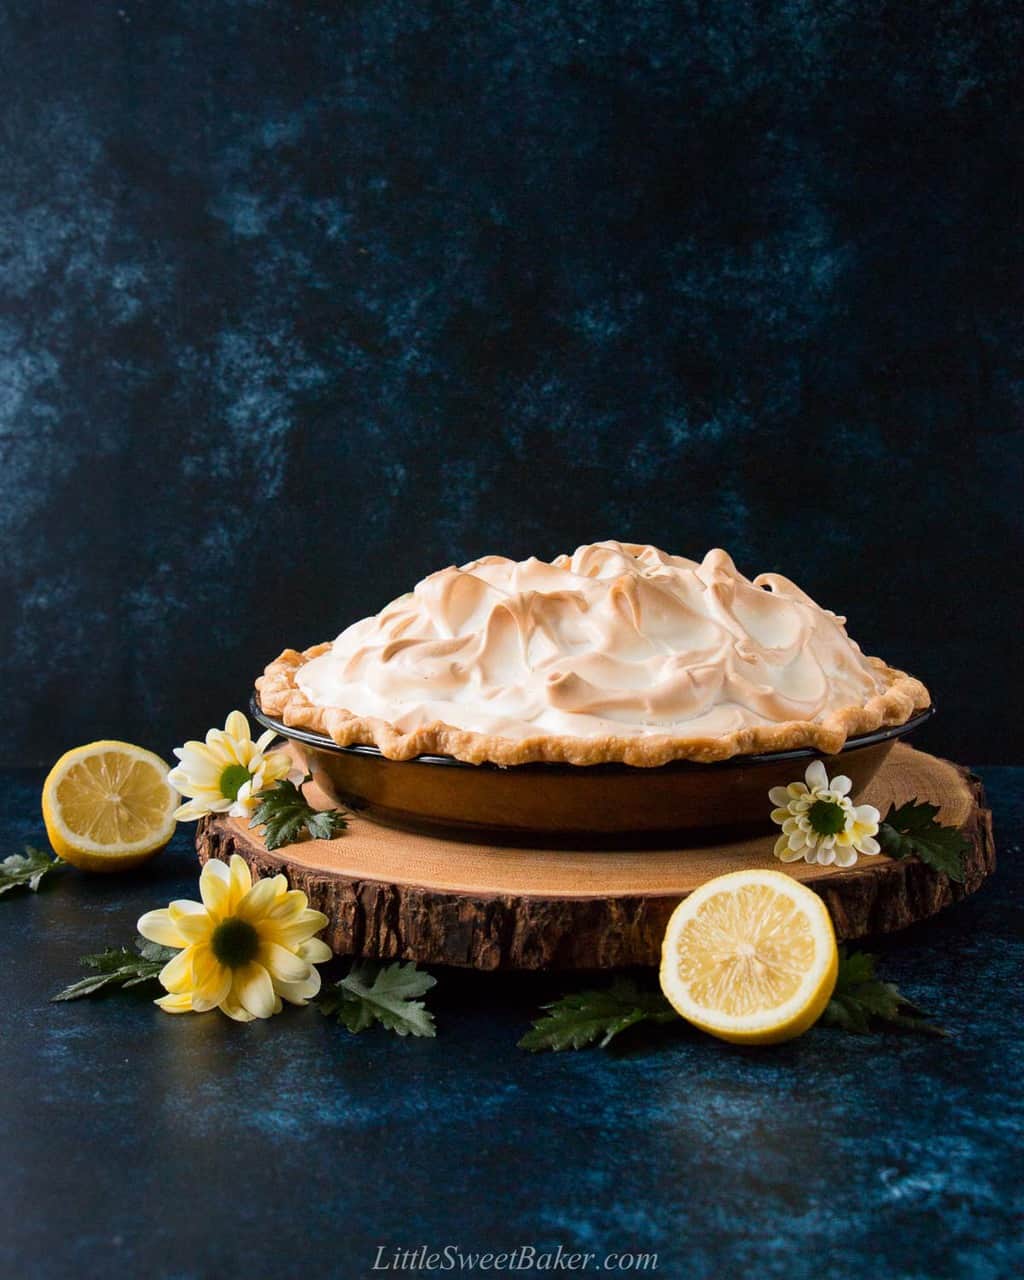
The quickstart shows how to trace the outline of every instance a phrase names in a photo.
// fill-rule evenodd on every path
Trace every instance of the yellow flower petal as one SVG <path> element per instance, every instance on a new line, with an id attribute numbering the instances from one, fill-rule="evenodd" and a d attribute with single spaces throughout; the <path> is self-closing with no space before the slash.
<path id="1" fill-rule="evenodd" d="M 192 1012 L 192 995 L 187 992 L 180 994 L 169 994 L 155 1000 L 154 1003 L 159 1006 L 166 1012 L 174 1014 Z"/>
<path id="2" fill-rule="evenodd" d="M 853 819 L 859 824 L 863 826 L 872 828 L 876 831 L 881 817 L 878 809 L 871 805 L 863 804 L 852 808 Z"/>
<path id="3" fill-rule="evenodd" d="M 284 946 L 294 948 L 322 930 L 328 924 L 328 918 L 320 911 L 304 911 L 295 918 L 285 923 L 265 918 L 260 927 L 268 937 Z"/>
<path id="4" fill-rule="evenodd" d="M 235 764 L 246 766 L 251 752 L 251 743 L 241 744 L 222 731 L 213 729 L 207 735 L 207 743 L 210 750 L 222 759 L 224 766 Z"/>
<path id="5" fill-rule="evenodd" d="M 232 971 L 218 961 L 209 946 L 196 948 L 193 970 L 195 987 L 192 992 L 193 1011 L 202 1012 L 218 1007 L 229 995 L 232 983 Z"/>
<path id="6" fill-rule="evenodd" d="M 289 890 L 280 897 L 265 915 L 267 919 L 285 923 L 289 918 L 297 916 L 308 907 L 308 899 L 304 892 L 297 890 Z"/>
<path id="7" fill-rule="evenodd" d="M 196 989 L 206 986 L 219 979 L 220 971 L 227 968 L 218 960 L 209 944 L 199 944 L 193 947 L 193 982 Z"/>
<path id="8" fill-rule="evenodd" d="M 264 777 L 266 787 L 278 780 L 287 776 L 293 767 L 291 759 L 286 751 L 276 751 L 264 757 Z"/>
<path id="9" fill-rule="evenodd" d="M 302 982 L 308 978 L 310 965 L 294 952 L 273 942 L 265 942 L 260 945 L 257 955 L 258 962 L 266 968 L 272 979 L 284 982 Z"/>
<path id="10" fill-rule="evenodd" d="M 176 948 L 184 948 L 187 944 L 171 917 L 169 910 L 165 908 L 146 912 L 137 922 L 138 932 L 147 939 L 160 945 Z"/>
<path id="11" fill-rule="evenodd" d="M 219 1007 L 224 1014 L 236 1021 L 245 1023 L 253 1020 L 254 1016 L 241 1006 L 237 999 L 231 994 L 220 1003 Z"/>
<path id="12" fill-rule="evenodd" d="M 199 880 L 199 890 L 204 905 L 211 914 L 218 918 L 225 911 L 230 897 L 230 873 L 227 865 L 218 859 L 210 859 L 203 868 Z"/>
<path id="13" fill-rule="evenodd" d="M 168 911 L 172 920 L 177 924 L 184 918 L 195 915 L 206 915 L 206 909 L 202 903 L 191 899 L 176 899 L 168 904 Z"/>
<path id="14" fill-rule="evenodd" d="M 188 946 L 174 957 L 164 966 L 159 975 L 159 980 L 166 990 L 174 994 L 181 994 L 189 991 L 192 986 L 194 947 Z"/>
<path id="15" fill-rule="evenodd" d="M 215 760 L 209 752 L 202 755 L 183 751 L 180 756 L 180 763 L 171 770 L 170 776 L 188 788 L 187 794 L 194 794 L 198 791 L 217 791 L 219 778 L 224 764 Z"/>
<path id="16" fill-rule="evenodd" d="M 230 887 L 229 912 L 233 913 L 238 904 L 250 890 L 252 886 L 252 879 L 250 871 L 244 860 L 239 855 L 233 854 L 230 860 Z"/>
<path id="17" fill-rule="evenodd" d="M 186 914 L 176 918 L 175 922 L 181 934 L 189 944 L 207 943 L 217 924 L 205 908 L 201 906 L 200 911 Z"/>
<path id="18" fill-rule="evenodd" d="M 208 813 L 214 812 L 209 802 L 202 798 L 197 798 L 179 806 L 174 813 L 175 820 L 181 822 L 194 821 Z M 181 790 L 180 785 L 175 788 Z M 176 785 L 173 781 L 171 785 Z"/>
<path id="19" fill-rule="evenodd" d="M 235 908 L 235 914 L 251 923 L 261 921 L 266 913 L 287 889 L 287 882 L 283 874 L 258 880 Z"/>
<path id="20" fill-rule="evenodd" d="M 329 945 L 321 939 L 311 938 L 309 940 L 301 943 L 297 949 L 297 953 L 302 959 L 311 964 L 325 963 L 333 958 L 333 953 Z"/>
<path id="21" fill-rule="evenodd" d="M 234 971 L 231 993 L 241 1006 L 256 1018 L 265 1018 L 272 1016 L 276 998 L 270 975 L 261 964 L 251 963 Z"/>
<path id="22" fill-rule="evenodd" d="M 246 716 L 238 710 L 233 710 L 226 718 L 224 732 L 237 741 L 244 742 L 251 739 L 251 733 L 249 723 Z"/>
<path id="23" fill-rule="evenodd" d="M 197 740 L 190 740 L 181 748 L 175 748 L 174 753 L 181 763 L 180 766 L 191 772 L 201 769 L 211 777 L 214 770 L 219 772 L 225 762 L 222 756 L 205 743 Z"/>
<path id="24" fill-rule="evenodd" d="M 293 1005 L 303 1006 L 321 990 L 321 976 L 318 970 L 311 969 L 309 978 L 303 982 L 293 983 L 285 983 L 277 981 L 274 983 L 275 989 L 279 996 Z"/>

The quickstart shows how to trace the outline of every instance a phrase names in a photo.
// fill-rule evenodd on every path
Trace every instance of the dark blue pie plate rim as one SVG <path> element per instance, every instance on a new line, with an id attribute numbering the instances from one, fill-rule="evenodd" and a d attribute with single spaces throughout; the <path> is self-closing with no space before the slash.
<path id="1" fill-rule="evenodd" d="M 490 763 L 475 764 L 444 755 L 420 755 L 405 761 L 396 761 L 384 756 L 376 745 L 340 745 L 324 735 L 306 729 L 291 727 L 261 711 L 257 695 L 253 692 L 249 705 L 252 716 L 262 726 L 273 730 L 283 737 L 328 753 L 377 759 L 392 764 L 416 764 L 476 770 L 497 769 L 519 773 L 530 771 L 579 773 L 581 769 L 646 774 L 656 771 L 736 769 L 830 757 L 815 748 L 800 748 L 760 754 L 734 756 L 721 761 L 701 762 L 686 760 L 672 761 L 660 766 L 646 767 L 614 763 L 581 766 L 557 762 L 539 762 L 510 766 L 502 766 Z M 842 755 L 904 737 L 928 721 L 936 712 L 933 704 L 902 724 L 882 728 L 867 734 L 849 738 L 838 754 Z"/>

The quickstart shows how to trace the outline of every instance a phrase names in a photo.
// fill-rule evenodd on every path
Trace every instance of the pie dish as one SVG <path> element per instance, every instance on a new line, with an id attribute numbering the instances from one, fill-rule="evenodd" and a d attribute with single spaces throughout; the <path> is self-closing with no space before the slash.
<path id="1" fill-rule="evenodd" d="M 641 545 L 608 541 L 583 546 L 550 562 L 490 556 L 435 572 L 377 614 L 352 624 L 333 641 L 300 652 L 290 648 L 268 665 L 256 684 L 261 712 L 284 728 L 317 735 L 340 747 L 374 747 L 389 761 L 441 756 L 476 765 L 518 766 L 545 763 L 582 767 L 616 764 L 651 770 L 681 761 L 705 763 L 804 749 L 835 755 L 852 739 L 909 724 L 931 703 L 921 681 L 862 651 L 846 632 L 845 619 L 819 606 L 789 579 L 771 572 L 747 580 L 724 550 L 712 550 L 699 562 Z"/>

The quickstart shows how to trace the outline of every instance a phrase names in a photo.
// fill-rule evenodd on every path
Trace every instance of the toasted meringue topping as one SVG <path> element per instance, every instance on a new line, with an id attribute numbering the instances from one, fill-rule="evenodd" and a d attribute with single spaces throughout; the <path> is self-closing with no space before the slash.
<path id="1" fill-rule="evenodd" d="M 700 563 L 646 546 L 609 541 L 585 546 L 549 562 L 491 556 L 433 573 L 381 611 L 346 628 L 326 652 L 300 667 L 296 683 L 313 704 L 386 720 L 403 734 L 435 723 L 517 739 L 546 734 L 586 737 L 668 734 L 725 735 L 744 728 L 796 721 L 820 722 L 839 709 L 864 702 L 887 687 L 883 674 L 845 633 L 844 619 L 820 607 L 787 578 L 772 573 L 745 579 L 726 552 L 712 549 Z"/>

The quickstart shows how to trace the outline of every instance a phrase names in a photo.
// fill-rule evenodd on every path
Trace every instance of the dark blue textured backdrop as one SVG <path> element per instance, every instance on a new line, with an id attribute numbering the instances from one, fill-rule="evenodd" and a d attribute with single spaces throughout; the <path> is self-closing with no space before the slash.
<path id="1" fill-rule="evenodd" d="M 5 715 L 0 758 L 37 761 L 100 733 L 127 736 L 166 751 L 243 701 L 254 673 L 284 645 L 321 641 L 441 565 L 487 552 L 548 555 L 597 537 L 645 539 L 686 555 L 724 544 L 747 572 L 779 568 L 849 618 L 858 640 L 932 683 L 945 709 L 931 743 L 973 761 L 1015 757 L 1022 682 L 1016 680 L 1022 474 L 1021 18 L 1018 4 L 494 3 L 51 3 L 7 0 L 0 8 L 0 459 L 1 597 L 10 603 L 0 663 L 15 709 Z"/>

